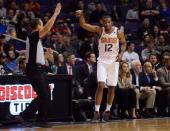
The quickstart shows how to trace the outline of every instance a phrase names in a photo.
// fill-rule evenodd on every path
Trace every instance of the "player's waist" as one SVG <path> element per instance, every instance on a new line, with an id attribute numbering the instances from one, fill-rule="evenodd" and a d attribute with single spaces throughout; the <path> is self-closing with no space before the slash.
<path id="1" fill-rule="evenodd" d="M 106 57 L 100 56 L 96 59 L 99 61 L 112 62 L 117 60 L 117 55 L 113 56 L 108 56 Z"/>

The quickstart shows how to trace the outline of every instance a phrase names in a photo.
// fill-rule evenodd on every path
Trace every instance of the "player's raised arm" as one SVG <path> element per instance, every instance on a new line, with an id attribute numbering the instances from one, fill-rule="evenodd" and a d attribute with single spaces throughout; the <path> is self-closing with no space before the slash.
<path id="1" fill-rule="evenodd" d="M 76 10 L 76 16 L 79 17 L 80 26 L 86 30 L 90 32 L 93 32 L 98 34 L 101 35 L 101 31 L 102 32 L 100 27 L 96 25 L 93 25 L 86 23 L 86 21 L 82 10 L 78 10 L 77 12 Z"/>
<path id="2" fill-rule="evenodd" d="M 56 19 L 60 12 L 61 8 L 61 4 L 59 3 L 58 3 L 55 9 L 55 11 L 53 15 L 47 23 L 43 26 L 43 24 L 41 24 L 42 26 L 40 31 L 39 32 L 40 39 L 41 38 L 43 38 L 51 29 Z"/>

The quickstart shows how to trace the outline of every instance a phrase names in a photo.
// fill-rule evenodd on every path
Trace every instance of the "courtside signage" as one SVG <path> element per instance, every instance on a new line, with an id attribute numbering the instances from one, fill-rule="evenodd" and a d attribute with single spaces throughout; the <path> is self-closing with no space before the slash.
<path id="1" fill-rule="evenodd" d="M 0 85 L 0 102 L 10 102 L 10 113 L 13 115 L 17 115 L 21 112 L 26 109 L 26 108 L 34 98 L 38 97 L 37 96 L 34 90 L 33 89 L 31 84 L 22 84 L 24 85 L 19 84 L 17 85 Z M 52 94 L 54 88 L 54 84 L 52 83 L 53 84 L 49 84 L 49 87 L 51 91 L 51 100 L 53 99 Z"/>

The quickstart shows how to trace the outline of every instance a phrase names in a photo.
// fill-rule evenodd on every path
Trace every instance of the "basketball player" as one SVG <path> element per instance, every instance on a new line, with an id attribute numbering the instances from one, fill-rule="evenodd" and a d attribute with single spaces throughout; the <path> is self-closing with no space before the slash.
<path id="1" fill-rule="evenodd" d="M 50 99 L 50 91 L 47 79 L 46 78 L 44 75 L 42 68 L 43 65 L 45 65 L 44 53 L 42 45 L 41 40 L 51 29 L 55 21 L 57 16 L 59 15 L 61 9 L 61 5 L 62 4 L 58 3 L 55 9 L 55 11 L 53 15 L 47 23 L 43 26 L 43 24 L 41 20 L 37 18 L 32 20 L 31 23 L 31 25 L 32 31 L 30 35 L 27 39 L 26 51 L 27 51 L 26 57 L 27 62 L 26 71 L 27 76 L 31 83 L 35 92 L 37 93 L 37 97 L 31 102 L 28 108 L 21 113 L 20 114 L 19 116 L 20 122 L 24 123 L 26 119 L 30 118 L 33 115 L 38 111 L 38 115 L 36 120 L 36 124 L 41 127 L 47 127 L 51 126 L 47 123 L 47 112 L 48 112 L 47 108 L 49 107 Z"/>
<path id="2" fill-rule="evenodd" d="M 96 33 L 100 36 L 98 48 L 99 50 L 99 54 L 97 66 L 97 70 L 98 88 L 95 97 L 95 111 L 93 121 L 96 122 L 100 120 L 100 115 L 99 110 L 103 95 L 103 90 L 106 84 L 109 87 L 108 90 L 107 104 L 106 109 L 103 113 L 103 119 L 104 121 L 108 121 L 110 116 L 110 108 L 111 108 L 115 93 L 115 88 L 113 88 L 117 85 L 118 79 L 118 75 L 119 65 L 118 60 L 120 60 L 126 48 L 126 43 L 125 38 L 123 33 L 119 31 L 117 27 L 113 26 L 113 24 L 112 20 L 110 16 L 104 16 L 102 19 L 103 28 L 98 26 L 86 23 L 84 15 L 82 10 L 78 10 L 77 12 L 76 10 L 76 15 L 79 17 L 80 25 L 83 28 L 88 31 Z M 119 52 L 119 43 L 122 43 L 120 55 Z"/>

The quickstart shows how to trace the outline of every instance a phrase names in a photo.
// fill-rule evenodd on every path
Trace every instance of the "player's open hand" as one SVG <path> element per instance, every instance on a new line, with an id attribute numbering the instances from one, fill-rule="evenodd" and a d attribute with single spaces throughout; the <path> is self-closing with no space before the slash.
<path id="1" fill-rule="evenodd" d="M 58 15 L 59 15 L 60 12 L 62 7 L 61 4 L 62 3 L 58 3 L 55 9 L 55 14 Z"/>
<path id="2" fill-rule="evenodd" d="M 77 10 L 75 13 L 75 14 L 76 17 L 80 17 L 82 15 L 83 11 L 84 10 Z"/>

